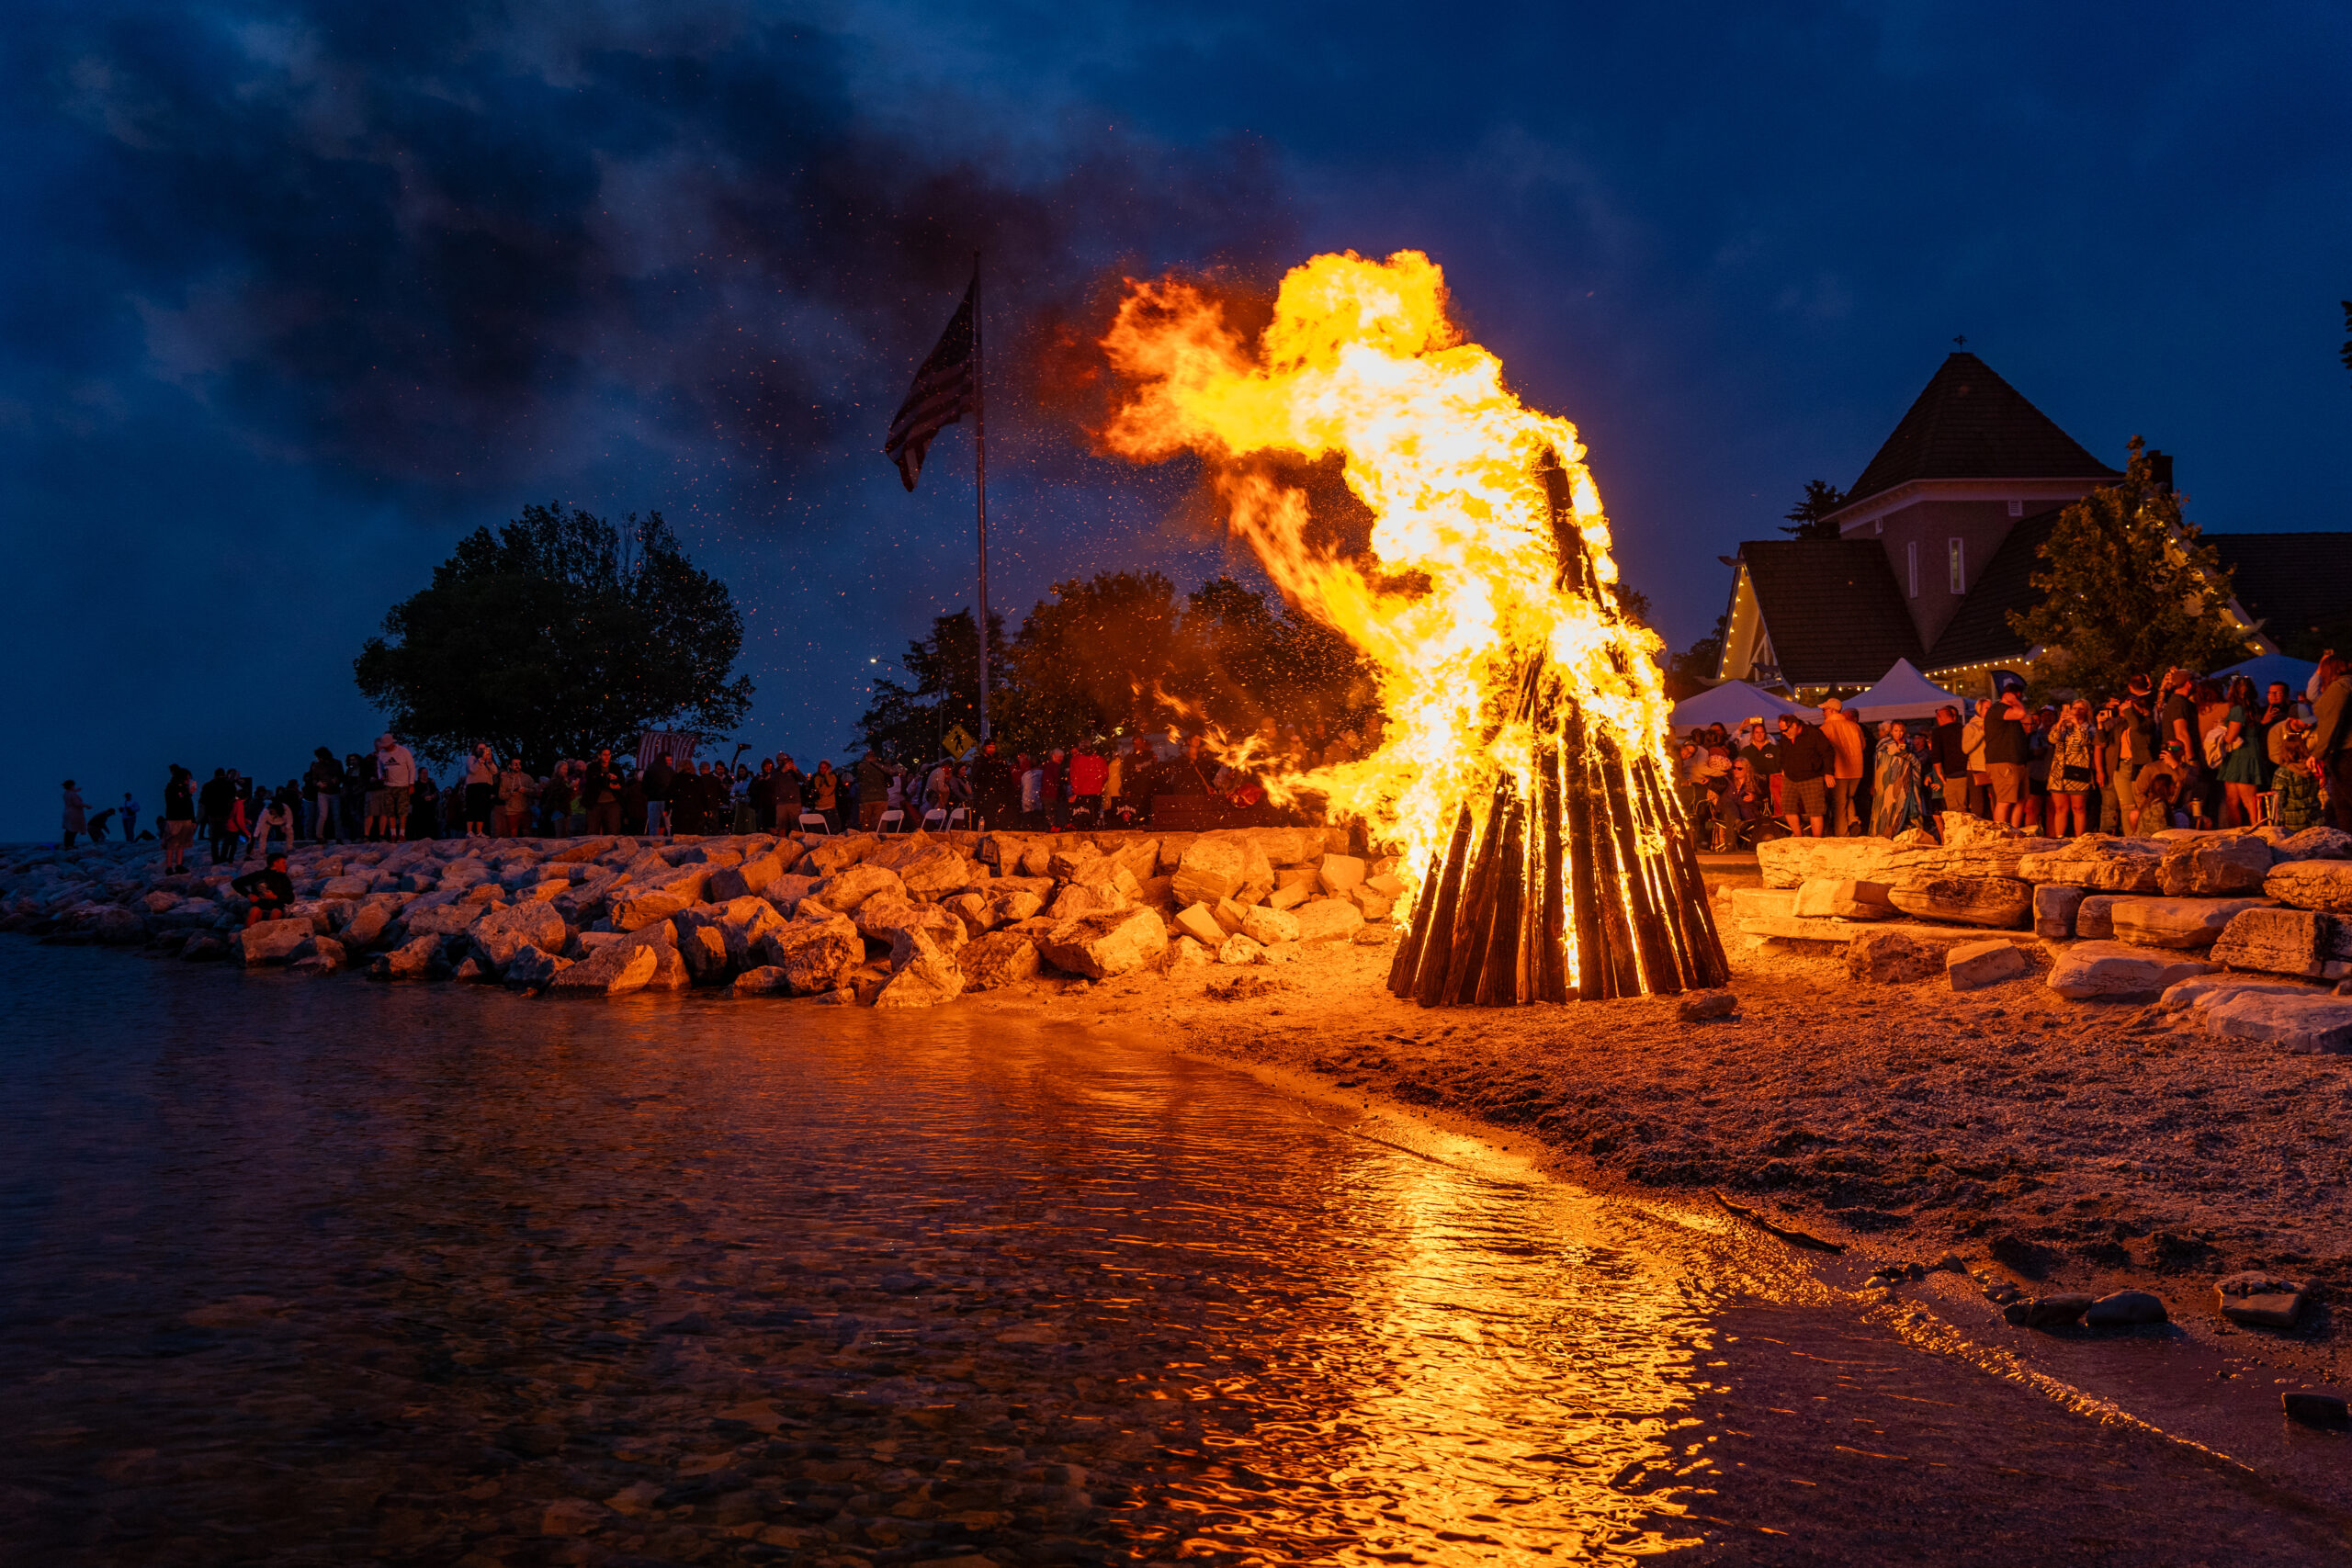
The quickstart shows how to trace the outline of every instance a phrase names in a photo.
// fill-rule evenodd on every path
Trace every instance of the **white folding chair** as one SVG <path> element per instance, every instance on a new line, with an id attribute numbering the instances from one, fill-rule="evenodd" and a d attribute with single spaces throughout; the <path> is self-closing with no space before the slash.
<path id="1" fill-rule="evenodd" d="M 876 829 L 877 833 L 886 835 L 904 831 L 906 818 L 904 810 L 894 808 L 885 812 L 878 818 Z"/>
<path id="2" fill-rule="evenodd" d="M 820 813 L 811 810 L 803 810 L 798 818 L 798 827 L 803 831 L 830 836 L 831 832 L 831 825 Z"/>
<path id="3" fill-rule="evenodd" d="M 925 830 L 944 830 L 947 819 L 947 813 L 942 808 L 935 807 L 926 811 L 922 818 L 922 826 Z"/>
<path id="4" fill-rule="evenodd" d="M 957 806 L 948 813 L 945 822 L 946 829 L 968 828 L 970 821 L 969 808 L 962 806 Z"/>

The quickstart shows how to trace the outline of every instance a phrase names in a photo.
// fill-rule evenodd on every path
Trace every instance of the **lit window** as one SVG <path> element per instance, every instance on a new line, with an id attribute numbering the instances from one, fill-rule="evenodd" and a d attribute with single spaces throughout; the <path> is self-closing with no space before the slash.
<path id="1" fill-rule="evenodd" d="M 2024 502 L 2020 500 L 2012 500 L 2007 502 L 2007 515 L 2012 518 L 2021 518 L 2024 513 Z"/>
<path id="2" fill-rule="evenodd" d="M 1920 591 L 1919 553 L 1917 540 L 1906 543 L 1906 554 L 1908 597 L 1918 598 Z"/>
<path id="3" fill-rule="evenodd" d="M 1950 591 L 1956 595 L 1965 594 L 1966 589 L 1963 538 L 1954 536 L 1948 539 L 1949 556 Z"/>

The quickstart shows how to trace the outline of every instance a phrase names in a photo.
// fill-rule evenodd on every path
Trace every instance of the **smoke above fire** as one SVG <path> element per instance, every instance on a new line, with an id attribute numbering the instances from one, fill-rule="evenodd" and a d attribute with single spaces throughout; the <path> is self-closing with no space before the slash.
<path id="1" fill-rule="evenodd" d="M 239 4 L 28 12 L 9 87 L 60 110 L 60 175 L 43 206 L 41 308 L 18 300 L 7 329 L 20 355 L 65 377 L 116 373 L 130 338 L 147 374 L 180 384 L 232 422 L 255 449 L 334 462 L 357 478 L 492 491 L 631 443 L 763 479 L 826 447 L 869 448 L 982 251 L 989 253 L 994 368 L 1018 375 L 1036 321 L 1054 319 L 1107 267 L 1184 255 L 1256 263 L 1289 231 L 1282 186 L 1253 143 L 1183 148 L 1119 132 L 1074 104 L 1062 126 L 1021 125 L 984 97 L 914 79 L 865 39 L 774 10 L 707 0 L 661 6 L 484 3 L 401 7 Z"/>
<path id="2" fill-rule="evenodd" d="M 1351 253 L 1318 255 L 1287 273 L 1262 331 L 1237 328 L 1221 299 L 1183 278 L 1131 281 L 1101 348 L 1122 389 L 1101 438 L 1111 450 L 1143 464 L 1193 453 L 1204 462 L 1230 526 L 1291 602 L 1344 634 L 1375 668 L 1386 725 L 1381 746 L 1363 761 L 1275 778 L 1277 792 L 1310 790 L 1366 818 L 1376 837 L 1403 846 L 1407 878 L 1417 879 L 1443 847 L 1457 807 L 1506 784 L 1521 802 L 1539 799 L 1550 714 L 1576 711 L 1618 758 L 1662 764 L 1668 714 L 1651 633 L 1618 612 L 1609 524 L 1573 423 L 1525 407 L 1506 383 L 1501 361 L 1454 327 L 1440 267 L 1409 250 L 1378 262 Z M 1334 463 L 1371 524 L 1357 549 L 1319 527 L 1298 465 Z M 1662 848 L 1666 819 L 1653 811 L 1627 847 L 1628 877 Z"/>

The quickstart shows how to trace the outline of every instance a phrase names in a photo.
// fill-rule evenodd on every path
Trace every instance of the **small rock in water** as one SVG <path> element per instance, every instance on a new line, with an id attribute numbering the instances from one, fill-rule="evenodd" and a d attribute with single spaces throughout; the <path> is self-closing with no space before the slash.
<path id="1" fill-rule="evenodd" d="M 1678 1017 L 1684 1021 L 1698 1021 L 1727 1018 L 1736 1012 L 1739 1002 L 1736 993 L 1726 990 L 1713 990 L 1696 994 L 1683 998 L 1678 1006 Z"/>
<path id="2" fill-rule="evenodd" d="M 2352 1421 L 2352 1407 L 2342 1393 L 2327 1389 L 2283 1390 L 2280 1396 L 2284 1414 L 2290 1418 L 2304 1425 L 2318 1427 L 2341 1427 Z"/>
<path id="3" fill-rule="evenodd" d="M 2151 1292 L 2124 1289 L 2095 1301 L 2086 1311 L 2084 1320 L 2092 1327 L 2117 1327 L 2166 1323 L 2169 1319 L 2164 1301 Z"/>
<path id="4" fill-rule="evenodd" d="M 2011 1324 L 2034 1328 L 2052 1328 L 2074 1325 L 2094 1304 L 2092 1298 L 2086 1294 L 2069 1292 L 2009 1303 L 2004 1309 L 2004 1319 Z"/>

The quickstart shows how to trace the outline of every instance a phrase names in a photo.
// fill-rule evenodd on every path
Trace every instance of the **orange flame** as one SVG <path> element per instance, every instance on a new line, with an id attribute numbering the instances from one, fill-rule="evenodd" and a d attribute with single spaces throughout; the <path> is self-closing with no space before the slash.
<path id="1" fill-rule="evenodd" d="M 1285 276 L 1271 323 L 1253 345 L 1228 326 L 1218 304 L 1182 281 L 1132 281 L 1102 347 L 1130 390 L 1103 434 L 1112 450 L 1143 462 L 1193 451 L 1205 457 L 1233 528 L 1286 597 L 1346 636 L 1374 665 L 1387 722 L 1380 747 L 1363 761 L 1272 781 L 1278 795 L 1302 784 L 1329 795 L 1334 810 L 1362 813 L 1376 837 L 1406 847 L 1399 874 L 1413 884 L 1445 840 L 1455 803 L 1483 798 L 1504 772 L 1528 795 L 1532 728 L 1513 703 L 1530 661 L 1541 655 L 1590 723 L 1612 734 L 1627 758 L 1653 757 L 1664 770 L 1668 716 L 1653 634 L 1617 614 L 1609 524 L 1572 423 L 1526 408 L 1506 385 L 1500 360 L 1461 336 L 1448 318 L 1442 272 L 1424 254 L 1406 250 L 1377 263 L 1351 253 L 1318 255 Z M 1350 490 L 1375 513 L 1367 559 L 1344 558 L 1309 547 L 1306 494 L 1264 475 L 1266 454 L 1317 460 L 1337 454 Z M 1565 473 L 1573 517 L 1600 585 L 1598 594 L 1564 590 L 1544 468 L 1553 459 Z M 1645 855 L 1658 848 L 1655 827 L 1645 829 Z"/>

